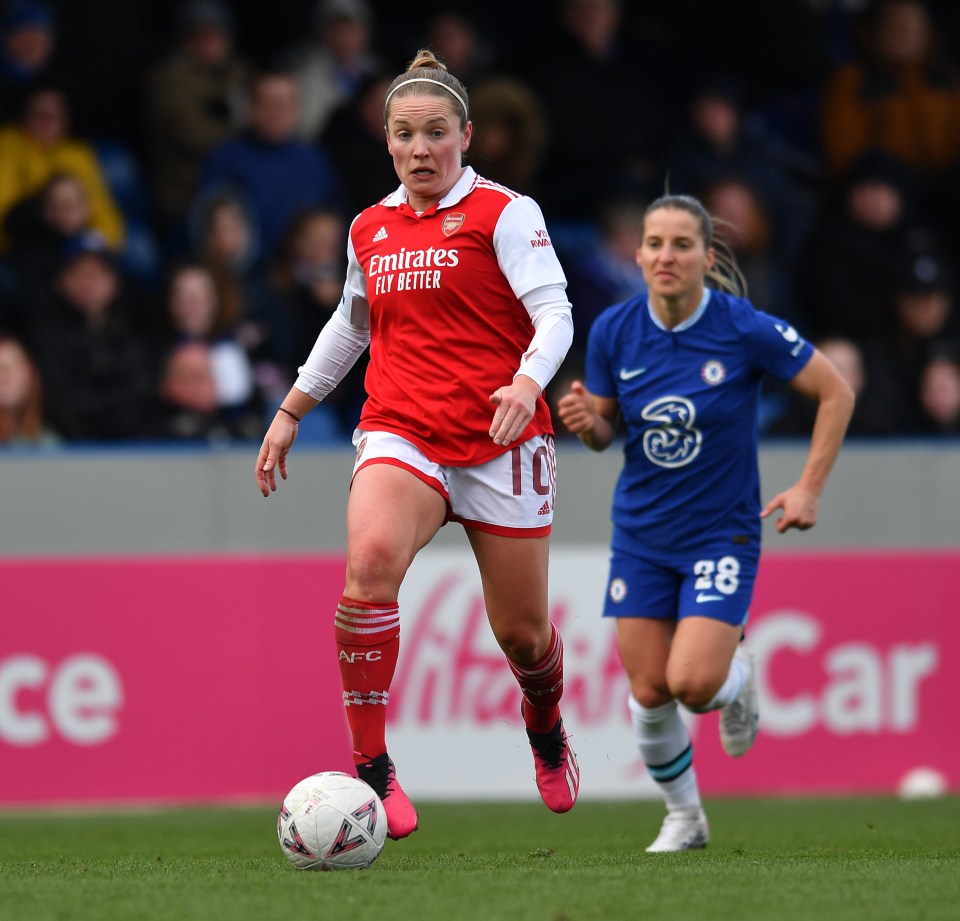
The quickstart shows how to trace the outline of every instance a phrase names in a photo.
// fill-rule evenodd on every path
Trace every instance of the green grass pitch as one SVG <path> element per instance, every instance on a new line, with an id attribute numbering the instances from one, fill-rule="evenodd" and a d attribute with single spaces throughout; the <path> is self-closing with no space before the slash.
<path id="1" fill-rule="evenodd" d="M 281 921 L 361 919 L 375 921 L 568 921 L 632 919 L 678 921 L 837 919 L 955 921 L 960 917 L 960 796 L 905 803 L 893 798 L 782 799 L 717 799 L 706 802 L 713 840 L 704 852 L 650 856 L 643 851 L 658 830 L 663 808 L 656 802 L 581 802 L 571 814 L 556 817 L 539 804 L 419 804 L 421 830 L 403 842 L 388 842 L 378 862 L 369 870 L 327 873 L 296 871 L 286 863 L 275 837 L 275 807 L 202 808 L 84 813 L 24 810 L 0 813 L 0 920 L 20 921 Z"/>

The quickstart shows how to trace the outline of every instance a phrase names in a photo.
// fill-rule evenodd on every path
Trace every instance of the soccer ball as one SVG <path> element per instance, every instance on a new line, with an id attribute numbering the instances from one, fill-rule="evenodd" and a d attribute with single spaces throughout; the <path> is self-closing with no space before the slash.
<path id="1" fill-rule="evenodd" d="M 948 792 L 949 784 L 945 774 L 931 767 L 919 766 L 908 771 L 901 779 L 898 786 L 898 796 L 904 800 L 912 800 L 933 799 L 944 795 Z"/>
<path id="2" fill-rule="evenodd" d="M 290 862 L 299 869 L 328 870 L 363 869 L 373 864 L 382 851 L 387 833 L 387 821 L 382 802 L 372 788 L 357 778 L 345 773 L 332 771 L 314 774 L 297 783 L 286 796 L 278 815 L 277 832 L 282 851 Z"/>

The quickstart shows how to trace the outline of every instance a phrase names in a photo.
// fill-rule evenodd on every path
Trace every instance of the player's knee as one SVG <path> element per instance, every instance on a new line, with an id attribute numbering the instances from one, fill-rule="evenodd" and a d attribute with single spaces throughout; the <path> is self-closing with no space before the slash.
<path id="1" fill-rule="evenodd" d="M 386 598 L 396 597 L 406 569 L 406 562 L 400 559 L 387 547 L 368 542 L 361 547 L 353 548 L 348 552 L 347 571 L 348 594 L 360 600 L 376 601 Z"/>
<path id="2" fill-rule="evenodd" d="M 671 683 L 670 688 L 673 697 L 690 710 L 695 711 L 703 709 L 711 702 L 716 694 L 717 686 L 715 682 L 705 677 L 691 675 L 687 675 L 682 678 Z"/>
<path id="3" fill-rule="evenodd" d="M 521 624 L 513 624 L 495 631 L 496 638 L 502 650 L 511 661 L 523 664 L 528 664 L 536 661 L 546 652 L 546 648 L 543 644 L 539 629 L 531 625 Z"/>
<path id="4" fill-rule="evenodd" d="M 673 699 L 673 694 L 666 685 L 655 685 L 644 682 L 631 682 L 631 689 L 632 696 L 640 706 L 648 710 L 656 709 L 663 706 Z"/>

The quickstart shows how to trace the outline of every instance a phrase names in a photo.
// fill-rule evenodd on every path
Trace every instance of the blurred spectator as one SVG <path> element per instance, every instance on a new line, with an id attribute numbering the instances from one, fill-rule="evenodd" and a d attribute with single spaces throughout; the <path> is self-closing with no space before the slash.
<path id="1" fill-rule="evenodd" d="M 921 373 L 919 388 L 919 399 L 926 430 L 938 434 L 960 435 L 960 358 L 956 349 L 939 351 L 933 355 L 924 367 Z"/>
<path id="2" fill-rule="evenodd" d="M 621 200 L 602 208 L 600 214 L 597 238 L 588 246 L 574 249 L 561 255 L 568 280 L 568 292 L 574 311 L 574 344 L 566 360 L 567 364 L 575 363 L 582 367 L 589 330 L 596 317 L 609 306 L 645 292 L 646 285 L 637 261 L 637 255 L 640 245 L 644 204 L 640 202 Z"/>
<path id="3" fill-rule="evenodd" d="M 168 330 L 169 349 L 184 342 L 201 342 L 209 348 L 218 405 L 234 431 L 254 438 L 262 427 L 252 366 L 244 346 L 237 336 L 238 305 L 226 299 L 213 271 L 208 267 L 196 262 L 184 261 L 172 267 L 163 300 L 164 320 Z"/>
<path id="4" fill-rule="evenodd" d="M 305 360 L 321 329 L 339 303 L 342 294 L 346 272 L 347 223 L 338 212 L 325 209 L 311 209 L 299 216 L 290 228 L 271 276 L 273 290 L 289 304 L 296 334 L 291 358 L 298 366 Z"/>
<path id="5" fill-rule="evenodd" d="M 11 313 L 15 318 L 14 328 L 21 334 L 30 320 L 26 312 L 30 299 L 22 294 L 47 285 L 58 269 L 67 245 L 90 233 L 102 240 L 92 228 L 90 203 L 83 185 L 73 175 L 60 174 L 52 177 L 38 193 L 23 200 L 10 210 L 2 227 L 11 242 L 9 265 L 12 273 L 7 281 L 12 306 Z"/>
<path id="6" fill-rule="evenodd" d="M 65 259 L 55 277 L 51 305 L 33 329 L 33 339 L 45 390 L 47 416 L 53 428 L 67 440 L 110 440 L 140 437 L 147 425 L 154 386 L 154 360 L 146 339 L 138 328 L 116 261 L 102 243 L 88 237 L 69 243 Z"/>
<path id="7" fill-rule="evenodd" d="M 215 194 L 196 203 L 191 218 L 192 254 L 213 272 L 225 302 L 234 305 L 227 311 L 236 317 L 236 338 L 243 344 L 254 367 L 258 388 L 267 397 L 280 389 L 285 394 L 293 380 L 286 373 L 295 360 L 292 321 L 285 303 L 270 289 L 267 270 L 258 263 L 256 231 L 244 200 L 228 194 Z"/>
<path id="8" fill-rule="evenodd" d="M 220 406 L 214 369 L 214 358 L 210 345 L 196 339 L 175 344 L 164 358 L 158 389 L 158 403 L 153 436 L 181 440 L 198 440 L 208 442 L 227 442 L 238 435 L 243 436 L 249 433 L 235 431 L 225 417 Z"/>
<path id="9" fill-rule="evenodd" d="M 314 40 L 293 49 L 284 56 L 299 82 L 301 102 L 299 120 L 300 133 L 305 138 L 313 140 L 321 137 L 335 111 L 355 98 L 367 78 L 381 69 L 382 64 L 373 47 L 374 22 L 372 9 L 366 0 L 321 0 L 315 7 L 313 22 Z"/>
<path id="10" fill-rule="evenodd" d="M 212 148 L 238 131 L 244 124 L 248 73 L 246 64 L 235 53 L 233 36 L 234 24 L 230 8 L 216 0 L 191 0 L 181 7 L 177 18 L 178 40 L 176 48 L 149 72 L 145 87 L 144 110 L 151 190 L 156 214 L 163 228 L 174 227 L 185 218 L 198 184 L 203 158 Z"/>
<path id="11" fill-rule="evenodd" d="M 251 129 L 216 146 L 206 158 L 201 176 L 201 193 L 227 191 L 242 195 L 249 204 L 260 244 L 260 259 L 266 263 L 275 256 L 279 244 L 296 214 L 316 205 L 340 205 L 339 180 L 334 163 L 325 148 L 299 139 L 297 131 L 300 111 L 297 80 L 289 73 L 265 71 L 257 75 L 252 84 L 250 105 Z"/>
<path id="12" fill-rule="evenodd" d="M 474 101 L 474 91 L 481 81 L 491 75 L 494 65 L 494 48 L 481 32 L 476 18 L 463 8 L 463 3 L 446 3 L 439 6 L 428 18 L 425 33 L 425 44 L 418 41 L 417 47 L 429 47 L 448 68 L 450 72 L 456 75 L 471 93 L 471 102 Z M 411 49 L 411 58 L 417 49 Z"/>
<path id="13" fill-rule="evenodd" d="M 283 302 L 292 320 L 294 335 L 293 361 L 286 389 L 275 394 L 274 405 L 278 405 L 295 377 L 296 368 L 306 360 L 320 331 L 337 307 L 342 295 L 346 271 L 347 223 L 337 211 L 313 209 L 301 215 L 292 226 L 271 276 L 274 292 Z M 301 421 L 300 437 L 313 440 L 341 439 L 351 434 L 356 425 L 365 395 L 363 383 L 368 357 L 365 351 L 339 385 L 319 406 Z"/>
<path id="14" fill-rule="evenodd" d="M 56 15 L 54 7 L 38 0 L 8 0 L 0 17 L 0 123 L 17 118 L 22 110 L 27 92 L 36 85 L 55 79 Z"/>
<path id="15" fill-rule="evenodd" d="M 43 185 L 37 194 L 23 200 L 10 210 L 4 223 L 4 229 L 12 242 L 14 255 L 39 263 L 41 272 L 48 278 L 61 259 L 66 244 L 82 235 L 93 232 L 91 205 L 84 186 L 75 176 L 68 174 L 55 174 Z"/>
<path id="16" fill-rule="evenodd" d="M 899 433 L 915 433 L 922 429 L 922 411 L 919 404 L 920 384 L 923 369 L 934 353 L 960 340 L 960 318 L 956 313 L 954 279 L 940 256 L 933 252 L 905 253 L 896 264 L 898 272 L 893 281 L 894 324 L 886 334 L 881 331 L 869 337 L 864 348 L 871 378 L 881 390 L 885 406 Z"/>
<path id="17" fill-rule="evenodd" d="M 11 445 L 34 444 L 55 440 L 53 433 L 44 425 L 43 394 L 39 372 L 33 360 L 21 343 L 13 338 L 0 334 L 0 448 Z"/>
<path id="18" fill-rule="evenodd" d="M 808 324 L 805 333 L 809 339 L 837 334 L 862 342 L 880 330 L 889 330 L 894 320 L 892 294 L 897 282 L 895 275 L 905 254 L 930 246 L 930 233 L 914 213 L 908 174 L 899 162 L 885 154 L 870 152 L 855 163 L 834 196 L 826 201 L 823 212 L 814 224 L 796 275 L 801 308 Z"/>
<path id="19" fill-rule="evenodd" d="M 929 6 L 921 0 L 882 0 L 872 9 L 862 47 L 854 59 L 838 68 L 830 78 L 823 97 L 822 144 L 830 174 L 841 175 L 864 151 L 879 148 L 897 157 L 910 166 L 925 171 L 939 172 L 960 163 L 960 69 L 939 43 L 931 22 Z"/>
<path id="20" fill-rule="evenodd" d="M 815 187 L 795 180 L 786 166 L 778 161 L 775 144 L 758 128 L 755 119 L 751 120 L 745 104 L 742 86 L 732 79 L 718 74 L 705 79 L 693 93 L 686 121 L 680 126 L 678 136 L 670 146 L 663 161 L 671 192 L 694 194 L 716 180 L 734 176 L 748 178 L 752 186 L 765 203 L 765 209 L 774 225 L 780 256 L 788 266 L 795 257 L 812 220 L 816 199 Z"/>
<path id="21" fill-rule="evenodd" d="M 480 175 L 524 194 L 533 196 L 538 193 L 539 177 L 547 138 L 545 113 L 541 104 L 532 90 L 521 81 L 511 78 L 494 78 L 483 82 L 471 91 L 470 106 L 474 131 L 468 155 L 470 161 Z"/>
<path id="22" fill-rule="evenodd" d="M 784 254 L 777 225 L 765 199 L 752 181 L 744 176 L 731 175 L 726 177 L 716 176 L 699 190 L 699 197 L 709 212 L 716 220 L 716 236 L 730 248 L 747 283 L 751 302 L 759 309 L 781 317 L 803 331 L 806 325 L 804 318 L 798 313 L 793 290 L 791 264 Z"/>
<path id="23" fill-rule="evenodd" d="M 848 435 L 880 436 L 896 434 L 896 421 L 887 410 L 882 393 L 878 393 L 874 380 L 868 375 L 863 351 L 857 343 L 849 339 L 835 337 L 819 340 L 815 345 L 834 365 L 851 387 L 856 397 L 854 411 L 848 430 Z M 803 397 L 795 391 L 781 385 L 771 385 L 764 387 L 763 414 L 767 417 L 761 429 L 763 435 L 808 436 L 812 430 L 817 410 L 816 403 Z"/>
<path id="24" fill-rule="evenodd" d="M 98 139 L 93 146 L 107 187 L 120 212 L 124 227 L 124 244 L 119 256 L 123 272 L 145 287 L 153 287 L 161 277 L 163 256 L 155 227 L 156 223 L 149 188 L 138 158 L 131 147 L 120 141 Z"/>
<path id="25" fill-rule="evenodd" d="M 882 0 L 873 10 L 861 53 L 851 62 L 837 70 L 827 86 L 823 100 L 822 140 L 831 180 L 866 150 L 879 147 L 900 159 L 913 171 L 916 195 L 931 216 L 938 235 L 951 250 L 960 247 L 960 228 L 956 228 L 956 214 L 960 204 L 960 66 L 956 48 L 949 51 L 932 22 L 931 5 L 920 0 Z"/>
<path id="26" fill-rule="evenodd" d="M 83 185 L 90 203 L 91 223 L 113 250 L 119 252 L 123 246 L 124 234 L 121 214 L 106 185 L 93 148 L 88 143 L 70 136 L 69 108 L 66 95 L 59 88 L 38 86 L 28 93 L 21 121 L 0 127 L 0 222 L 14 205 L 38 191 L 55 174 L 69 174 L 75 176 Z M 9 241 L 3 237 L 3 247 L 8 249 Z"/>
<path id="27" fill-rule="evenodd" d="M 592 217 L 597 200 L 606 201 L 624 193 L 647 199 L 657 182 L 657 168 L 666 117 L 660 103 L 660 85 L 669 81 L 669 74 L 646 71 L 642 45 L 628 43 L 619 0 L 563 0 L 557 22 L 548 19 L 529 56 L 531 64 L 524 75 L 546 107 L 549 137 L 539 198 L 547 219 L 583 221 Z"/>
<path id="28" fill-rule="evenodd" d="M 198 258 L 241 275 L 258 261 L 260 248 L 256 228 L 244 197 L 227 191 L 216 191 L 196 199 L 190 212 L 190 231 L 191 249 Z"/>
<path id="29" fill-rule="evenodd" d="M 784 4 L 753 0 L 734 9 L 728 4 L 717 4 L 706 10 L 699 26 L 709 38 L 707 56 L 710 66 L 692 64 L 689 71 L 720 68 L 734 76 L 749 93 L 750 127 L 754 130 L 760 122 L 765 143 L 772 147 L 777 160 L 796 177 L 807 176 L 815 183 L 821 159 L 819 136 L 822 90 L 825 79 L 838 63 L 850 59 L 851 22 L 872 0 L 793 0 Z"/>
<path id="30" fill-rule="evenodd" d="M 393 77 L 392 73 L 379 72 L 369 75 L 361 84 L 354 99 L 340 107 L 332 117 L 323 136 L 323 144 L 330 152 L 342 181 L 345 213 L 351 217 L 378 201 L 399 183 L 391 157 L 385 156 L 386 142 L 384 119 L 384 99 Z"/>

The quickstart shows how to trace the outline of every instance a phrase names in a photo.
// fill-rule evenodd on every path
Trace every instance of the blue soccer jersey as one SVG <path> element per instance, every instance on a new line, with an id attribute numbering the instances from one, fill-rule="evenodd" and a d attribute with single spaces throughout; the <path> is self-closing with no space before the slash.
<path id="1" fill-rule="evenodd" d="M 764 372 L 781 381 L 791 380 L 808 362 L 814 350 L 789 324 L 757 310 L 750 302 L 709 288 L 697 310 L 688 320 L 670 331 L 655 318 L 644 295 L 610 307 L 597 318 L 589 333 L 585 385 L 594 395 L 617 399 L 627 428 L 624 465 L 613 498 L 613 549 L 667 564 L 678 555 L 728 542 L 759 548 L 761 527 L 757 452 L 760 385 Z"/>

